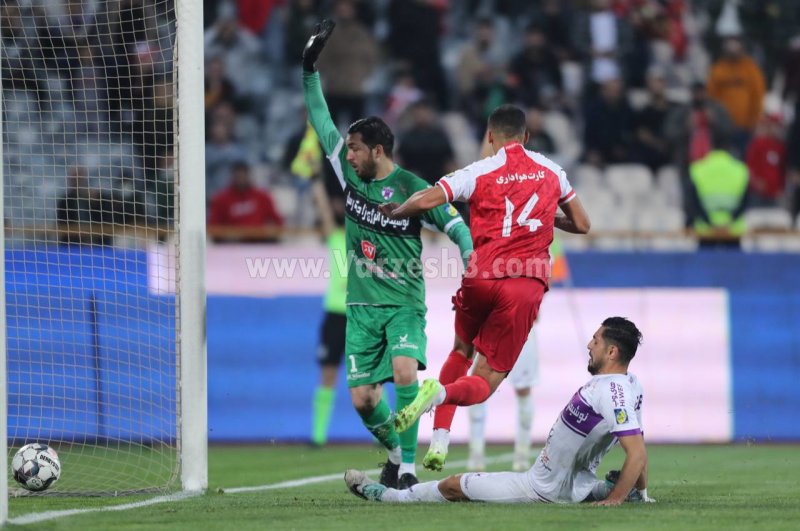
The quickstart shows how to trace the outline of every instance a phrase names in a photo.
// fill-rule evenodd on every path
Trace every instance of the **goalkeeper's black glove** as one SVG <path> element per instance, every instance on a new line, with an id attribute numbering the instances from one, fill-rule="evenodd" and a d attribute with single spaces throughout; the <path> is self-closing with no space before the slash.
<path id="1" fill-rule="evenodd" d="M 303 52 L 302 59 L 302 63 L 304 72 L 312 73 L 316 71 L 315 64 L 328 39 L 332 33 L 335 27 L 335 22 L 329 19 L 325 19 L 315 26 L 314 34 L 308 40 Z"/>

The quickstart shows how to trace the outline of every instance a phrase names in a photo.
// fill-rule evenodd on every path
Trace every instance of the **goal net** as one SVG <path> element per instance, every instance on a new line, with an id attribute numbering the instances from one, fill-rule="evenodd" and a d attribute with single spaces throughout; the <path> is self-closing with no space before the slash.
<path id="1" fill-rule="evenodd" d="M 178 58 L 176 0 L 3 0 L 0 21 L 2 33 L 2 163 L 5 276 L 8 461 L 22 444 L 37 442 L 48 444 L 58 452 L 63 470 L 60 480 L 42 494 L 113 495 L 180 487 L 181 405 L 182 322 L 180 253 L 183 245 L 178 164 Z M 9 494 L 29 494 L 9 479 Z"/>

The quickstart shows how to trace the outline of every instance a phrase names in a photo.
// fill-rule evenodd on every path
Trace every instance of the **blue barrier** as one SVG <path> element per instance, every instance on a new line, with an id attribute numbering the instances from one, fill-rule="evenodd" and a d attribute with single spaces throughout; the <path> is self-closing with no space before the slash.
<path id="1" fill-rule="evenodd" d="M 102 248 L 49 248 L 6 252 L 9 391 L 9 435 L 14 438 L 138 438 L 143 441 L 167 439 L 174 436 L 175 385 L 174 364 L 174 299 L 147 293 L 147 262 L 145 252 Z M 800 293 L 800 255 L 782 255 L 711 252 L 692 254 L 583 253 L 569 256 L 575 287 L 618 288 L 657 287 L 724 287 L 729 295 L 734 439 L 800 440 Z M 322 318 L 321 297 L 280 297 L 266 299 L 215 295 L 208 298 L 209 435 L 212 440 L 303 440 L 309 434 L 311 398 L 319 374 L 315 358 L 319 322 Z M 340 381 L 330 438 L 348 439 L 364 436 L 358 417 L 352 410 L 343 377 Z"/>
<path id="2" fill-rule="evenodd" d="M 750 439 L 776 441 L 800 439 L 800 323 L 800 254 L 744 254 L 733 250 L 690 254 L 583 253 L 568 257 L 577 287 L 725 287 L 729 294 L 731 365 L 733 378 L 734 438 L 741 441 Z"/>
<path id="3" fill-rule="evenodd" d="M 78 442 L 105 439 L 142 442 L 174 440 L 176 411 L 174 297 L 154 297 L 148 293 L 146 282 L 146 253 L 106 248 L 62 247 L 9 251 L 6 256 L 8 361 L 9 437 L 15 440 L 58 439 Z"/>

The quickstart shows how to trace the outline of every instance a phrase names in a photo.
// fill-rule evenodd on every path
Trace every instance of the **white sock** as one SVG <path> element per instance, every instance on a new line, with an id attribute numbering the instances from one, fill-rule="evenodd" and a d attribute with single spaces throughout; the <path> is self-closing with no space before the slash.
<path id="1" fill-rule="evenodd" d="M 434 503 L 447 501 L 438 489 L 438 481 L 429 481 L 431 482 L 420 483 L 404 490 L 388 489 L 384 492 L 381 498 L 381 502 L 394 503 L 402 503 L 425 502 Z"/>
<path id="2" fill-rule="evenodd" d="M 533 404 L 532 395 L 530 394 L 523 396 L 517 396 L 518 407 L 517 408 L 517 424 L 515 444 L 515 454 L 522 455 L 528 455 L 530 451 L 530 441 L 533 416 Z"/>
<path id="3" fill-rule="evenodd" d="M 409 463 L 401 462 L 398 474 L 398 477 L 406 473 L 409 473 L 416 476 L 416 472 L 415 463 Z"/>
<path id="4" fill-rule="evenodd" d="M 469 407 L 470 431 L 470 438 L 469 443 L 470 457 L 476 458 L 485 456 L 485 430 L 486 404 L 485 403 L 476 404 Z"/>
<path id="5" fill-rule="evenodd" d="M 388 456 L 388 460 L 393 464 L 401 464 L 401 448 L 398 446 L 393 449 L 387 451 Z"/>
<path id="6" fill-rule="evenodd" d="M 436 406 L 441 405 L 444 401 L 446 397 L 446 391 L 444 386 L 443 384 L 441 389 L 434 400 L 433 405 Z"/>
<path id="7" fill-rule="evenodd" d="M 442 449 L 446 452 L 448 450 L 449 442 L 449 430 L 441 428 L 437 428 L 433 430 L 430 446 L 432 448 L 435 446 Z"/>

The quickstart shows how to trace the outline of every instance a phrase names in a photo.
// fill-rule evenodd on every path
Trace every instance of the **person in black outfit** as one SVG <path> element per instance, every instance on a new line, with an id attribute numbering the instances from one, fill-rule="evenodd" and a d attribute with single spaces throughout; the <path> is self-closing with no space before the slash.
<path id="1" fill-rule="evenodd" d="M 448 134 L 437 123 L 435 110 L 428 101 L 422 100 L 412 105 L 409 110 L 413 124 L 400 136 L 398 153 L 404 167 L 433 185 L 444 175 L 455 169 L 454 154 Z"/>
<path id="2" fill-rule="evenodd" d="M 97 225 L 113 221 L 113 210 L 110 203 L 110 198 L 100 190 L 91 187 L 84 168 L 75 167 L 70 169 L 65 193 L 58 202 L 57 209 L 57 219 L 60 231 L 59 238 L 60 243 L 70 245 L 74 244 L 93 245 L 112 245 L 112 239 L 110 235 L 85 233 L 79 231 L 89 225 L 94 225 L 93 230 Z"/>

